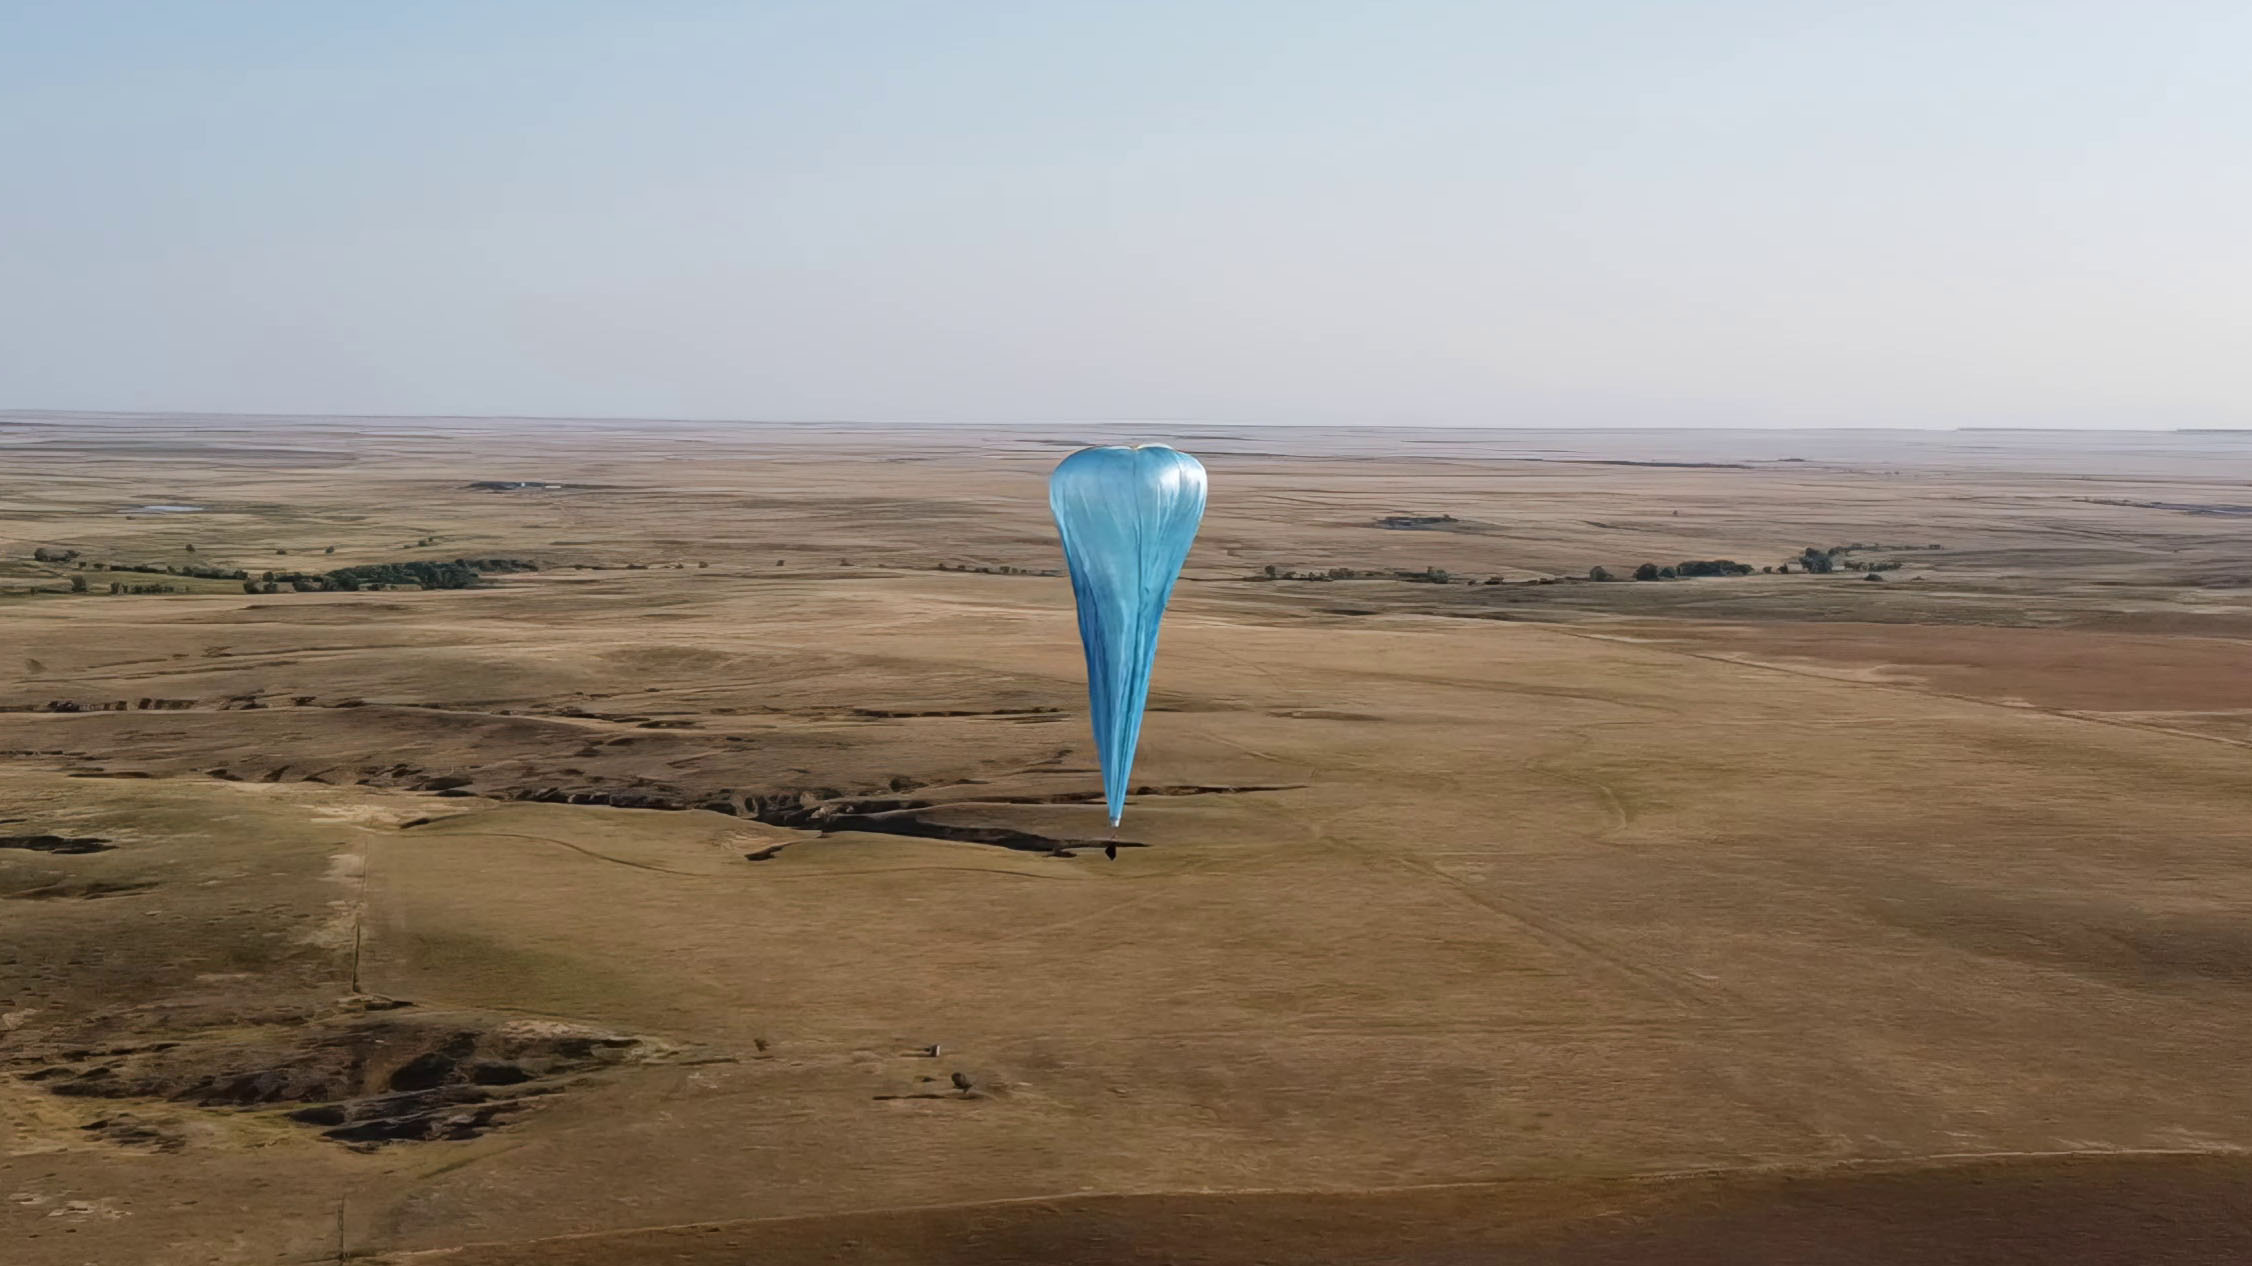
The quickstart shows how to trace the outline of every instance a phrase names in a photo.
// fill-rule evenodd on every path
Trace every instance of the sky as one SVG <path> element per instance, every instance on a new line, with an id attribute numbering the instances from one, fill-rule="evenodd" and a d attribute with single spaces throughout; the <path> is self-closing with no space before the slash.
<path id="1" fill-rule="evenodd" d="M 1185 421 L 1369 425 L 2247 427 L 2252 423 L 2252 10 L 2241 0 L 1541 0 L 815 0 L 721 3 L 458 0 L 0 0 L 0 408 L 990 422 Z"/>

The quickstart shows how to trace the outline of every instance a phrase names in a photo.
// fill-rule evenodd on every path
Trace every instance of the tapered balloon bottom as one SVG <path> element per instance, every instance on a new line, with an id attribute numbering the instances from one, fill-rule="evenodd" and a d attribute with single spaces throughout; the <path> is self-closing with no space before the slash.
<path id="1" fill-rule="evenodd" d="M 1197 459 L 1160 444 L 1130 448 L 1111 446 L 1083 449 L 1063 459 L 1049 480 L 1049 503 L 1064 545 L 1087 668 L 1090 723 L 1102 774 L 1105 806 L 1114 826 L 1122 820 L 1163 614 L 1199 524 L 1206 501 L 1206 474 Z"/>

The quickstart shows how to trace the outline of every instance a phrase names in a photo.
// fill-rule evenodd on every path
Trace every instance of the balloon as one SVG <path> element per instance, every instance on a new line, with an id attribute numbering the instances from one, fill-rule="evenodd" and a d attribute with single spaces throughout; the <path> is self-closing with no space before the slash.
<path id="1" fill-rule="evenodd" d="M 1092 447 L 1071 454 L 1058 465 L 1050 480 L 1050 505 L 1062 539 L 1072 581 L 1087 668 L 1092 720 L 1111 826 L 1121 821 L 1163 613 L 1199 524 L 1206 502 L 1206 472 L 1196 458 L 1163 445 Z"/>

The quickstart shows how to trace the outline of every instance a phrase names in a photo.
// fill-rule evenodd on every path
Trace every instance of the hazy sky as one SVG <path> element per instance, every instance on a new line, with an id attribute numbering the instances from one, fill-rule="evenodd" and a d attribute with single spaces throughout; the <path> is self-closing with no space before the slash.
<path id="1" fill-rule="evenodd" d="M 1113 419 L 1531 425 L 2252 426 L 2252 5 L 2240 0 L 1706 0 L 1113 0 L 800 0 L 796 3 L 0 0 L 0 407 L 1031 421 Z"/>

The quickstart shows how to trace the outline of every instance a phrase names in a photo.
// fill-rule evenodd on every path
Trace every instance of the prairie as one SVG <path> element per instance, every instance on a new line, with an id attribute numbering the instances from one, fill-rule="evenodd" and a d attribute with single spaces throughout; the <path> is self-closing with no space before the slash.
<path id="1" fill-rule="evenodd" d="M 16 415 L 0 414 L 0 1222 L 11 1262 L 1192 1262 L 2240 1261 L 2252 1255 L 2252 872 L 2250 435 L 980 429 L 461 419 Z M 1212 506 L 1167 620 L 1129 811 L 1114 840 L 1100 810 L 1071 601 L 1043 498 L 1047 469 L 1081 442 L 1173 441 L 1211 468 Z M 464 589 L 296 590 L 290 575 L 451 559 L 527 561 Z M 1751 575 L 1595 582 L 1699 559 L 1747 563 Z"/>

